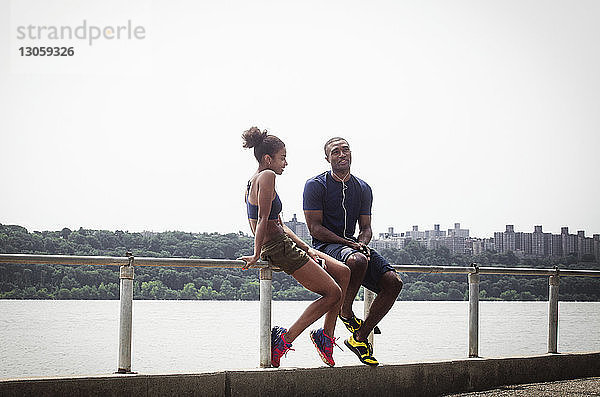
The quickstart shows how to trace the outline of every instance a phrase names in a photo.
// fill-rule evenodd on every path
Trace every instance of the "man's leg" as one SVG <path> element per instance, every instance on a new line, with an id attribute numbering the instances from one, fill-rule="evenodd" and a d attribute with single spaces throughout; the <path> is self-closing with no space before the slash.
<path id="1" fill-rule="evenodd" d="M 372 250 L 366 273 L 362 283 L 365 287 L 377 293 L 377 295 L 372 304 L 367 317 L 358 330 L 353 332 L 352 336 L 343 343 L 356 355 L 362 363 L 373 366 L 378 365 L 378 361 L 373 356 L 372 346 L 366 341 L 369 334 L 379 322 L 388 312 L 393 305 L 402 288 L 402 282 L 392 266 L 380 255 L 376 251 Z"/>
<path id="2" fill-rule="evenodd" d="M 364 279 L 368 265 L 368 261 L 366 256 L 354 249 L 348 246 L 339 244 L 326 244 L 316 248 L 324 253 L 342 262 L 350 269 L 351 273 L 350 278 L 340 311 L 340 315 L 347 319 L 353 318 L 353 313 L 352 306 L 357 294 Z"/>
<path id="3" fill-rule="evenodd" d="M 342 317 L 349 319 L 352 318 L 353 314 L 352 306 L 364 278 L 368 262 L 366 257 L 361 253 L 355 252 L 346 259 L 345 263 L 351 271 L 351 275 L 341 309 L 340 313 Z"/>
<path id="4" fill-rule="evenodd" d="M 397 298 L 402 288 L 403 284 L 400 278 L 395 271 L 388 271 L 382 275 L 378 283 L 378 286 L 380 290 L 373 302 L 370 309 L 369 314 L 358 331 L 355 339 L 359 341 L 364 341 L 374 328 L 390 310 Z"/>

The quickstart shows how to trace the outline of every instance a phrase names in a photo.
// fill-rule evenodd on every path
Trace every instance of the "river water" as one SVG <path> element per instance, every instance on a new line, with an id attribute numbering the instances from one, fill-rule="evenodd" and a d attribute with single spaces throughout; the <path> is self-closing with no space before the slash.
<path id="1" fill-rule="evenodd" d="M 134 301 L 132 371 L 149 374 L 213 372 L 229 369 L 253 369 L 258 367 L 259 357 L 258 325 L 259 305 L 258 301 Z M 0 378 L 14 378 L 42 376 L 89 375 L 113 373 L 117 368 L 118 352 L 119 301 L 72 301 L 0 300 Z M 382 335 L 375 335 L 375 356 L 382 365 L 465 358 L 468 354 L 468 302 L 420 302 L 398 301 L 380 324 Z M 480 302 L 479 354 L 483 357 L 501 357 L 544 354 L 547 350 L 548 302 Z M 559 302 L 559 352 L 600 351 L 600 302 Z M 305 330 L 294 343 L 294 349 L 282 361 L 282 367 L 315 367 L 323 365 Z M 288 327 L 310 302 L 292 302 L 274 301 L 273 306 L 273 324 Z M 359 365 L 358 360 L 342 343 L 349 335 L 341 323 L 335 331 L 343 350 L 335 349 L 336 365 Z M 355 302 L 356 315 L 362 314 L 362 302 Z"/>

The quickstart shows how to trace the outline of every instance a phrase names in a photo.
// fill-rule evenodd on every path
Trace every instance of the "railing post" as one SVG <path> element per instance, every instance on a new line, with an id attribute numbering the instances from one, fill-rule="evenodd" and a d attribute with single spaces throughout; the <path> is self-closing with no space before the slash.
<path id="1" fill-rule="evenodd" d="M 559 278 L 558 273 L 549 277 L 549 311 L 548 322 L 549 326 L 548 331 L 548 353 L 558 353 L 557 347 L 558 333 L 558 312 L 559 290 Z"/>
<path id="2" fill-rule="evenodd" d="M 119 348 L 118 373 L 131 373 L 132 333 L 132 315 L 133 293 L 134 270 L 133 263 L 134 258 L 130 253 L 126 253 L 129 259 L 129 264 L 125 266 L 120 266 L 120 315 L 119 338 Z"/>
<path id="3" fill-rule="evenodd" d="M 272 294 L 272 270 L 270 267 L 260 268 L 260 314 L 259 318 L 260 326 L 259 334 L 260 344 L 260 368 L 266 368 L 271 367 L 271 316 Z"/>
<path id="4" fill-rule="evenodd" d="M 366 319 L 369 313 L 372 304 L 375 298 L 375 293 L 372 291 L 368 289 L 363 287 L 364 289 L 364 306 L 363 310 L 364 316 L 363 318 Z M 372 331 L 368 336 L 368 340 L 374 350 L 374 335 Z"/>
<path id="5" fill-rule="evenodd" d="M 476 269 L 476 273 L 469 273 L 468 277 L 469 287 L 469 325 L 468 329 L 469 339 L 469 357 L 478 357 L 478 331 L 479 309 L 479 288 L 480 276 Z"/>

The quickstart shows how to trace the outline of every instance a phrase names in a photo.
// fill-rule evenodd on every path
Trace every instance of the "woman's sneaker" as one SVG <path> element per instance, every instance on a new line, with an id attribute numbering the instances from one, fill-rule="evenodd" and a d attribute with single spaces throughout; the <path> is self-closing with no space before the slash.
<path id="1" fill-rule="evenodd" d="M 282 327 L 276 326 L 272 328 L 271 335 L 271 362 L 273 367 L 278 368 L 280 365 L 280 360 L 282 356 L 286 355 L 287 351 L 292 350 L 292 344 L 285 341 L 284 335 L 288 330 Z"/>
<path id="2" fill-rule="evenodd" d="M 333 354 L 333 347 L 334 345 L 338 346 L 335 339 L 325 334 L 323 328 L 316 330 L 312 330 L 310 333 L 310 337 L 324 363 L 330 366 L 334 366 L 335 364 L 332 356 Z"/>
<path id="3" fill-rule="evenodd" d="M 344 342 L 347 347 L 354 353 L 355 353 L 361 362 L 368 365 L 372 366 L 376 366 L 380 363 L 372 356 L 373 351 L 368 341 L 357 341 L 355 338 L 354 333 L 349 339 Z"/>

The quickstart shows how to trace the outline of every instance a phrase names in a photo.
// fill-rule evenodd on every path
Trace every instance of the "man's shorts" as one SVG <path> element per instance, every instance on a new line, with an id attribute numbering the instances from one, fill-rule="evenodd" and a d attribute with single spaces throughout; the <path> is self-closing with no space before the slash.
<path id="1" fill-rule="evenodd" d="M 379 293 L 380 291 L 378 284 L 381 278 L 386 272 L 391 271 L 395 272 L 395 270 L 381 255 L 374 250 L 370 249 L 371 254 L 370 258 L 362 285 L 375 293 Z M 349 256 L 359 251 L 348 246 L 340 244 L 323 244 L 316 247 L 315 248 L 345 263 Z"/>
<path id="2" fill-rule="evenodd" d="M 261 250 L 261 259 L 268 261 L 273 265 L 275 265 L 285 272 L 290 275 L 307 263 L 309 261 L 309 257 L 306 252 L 299 248 L 295 242 L 286 234 L 282 234 L 264 244 Z"/>

